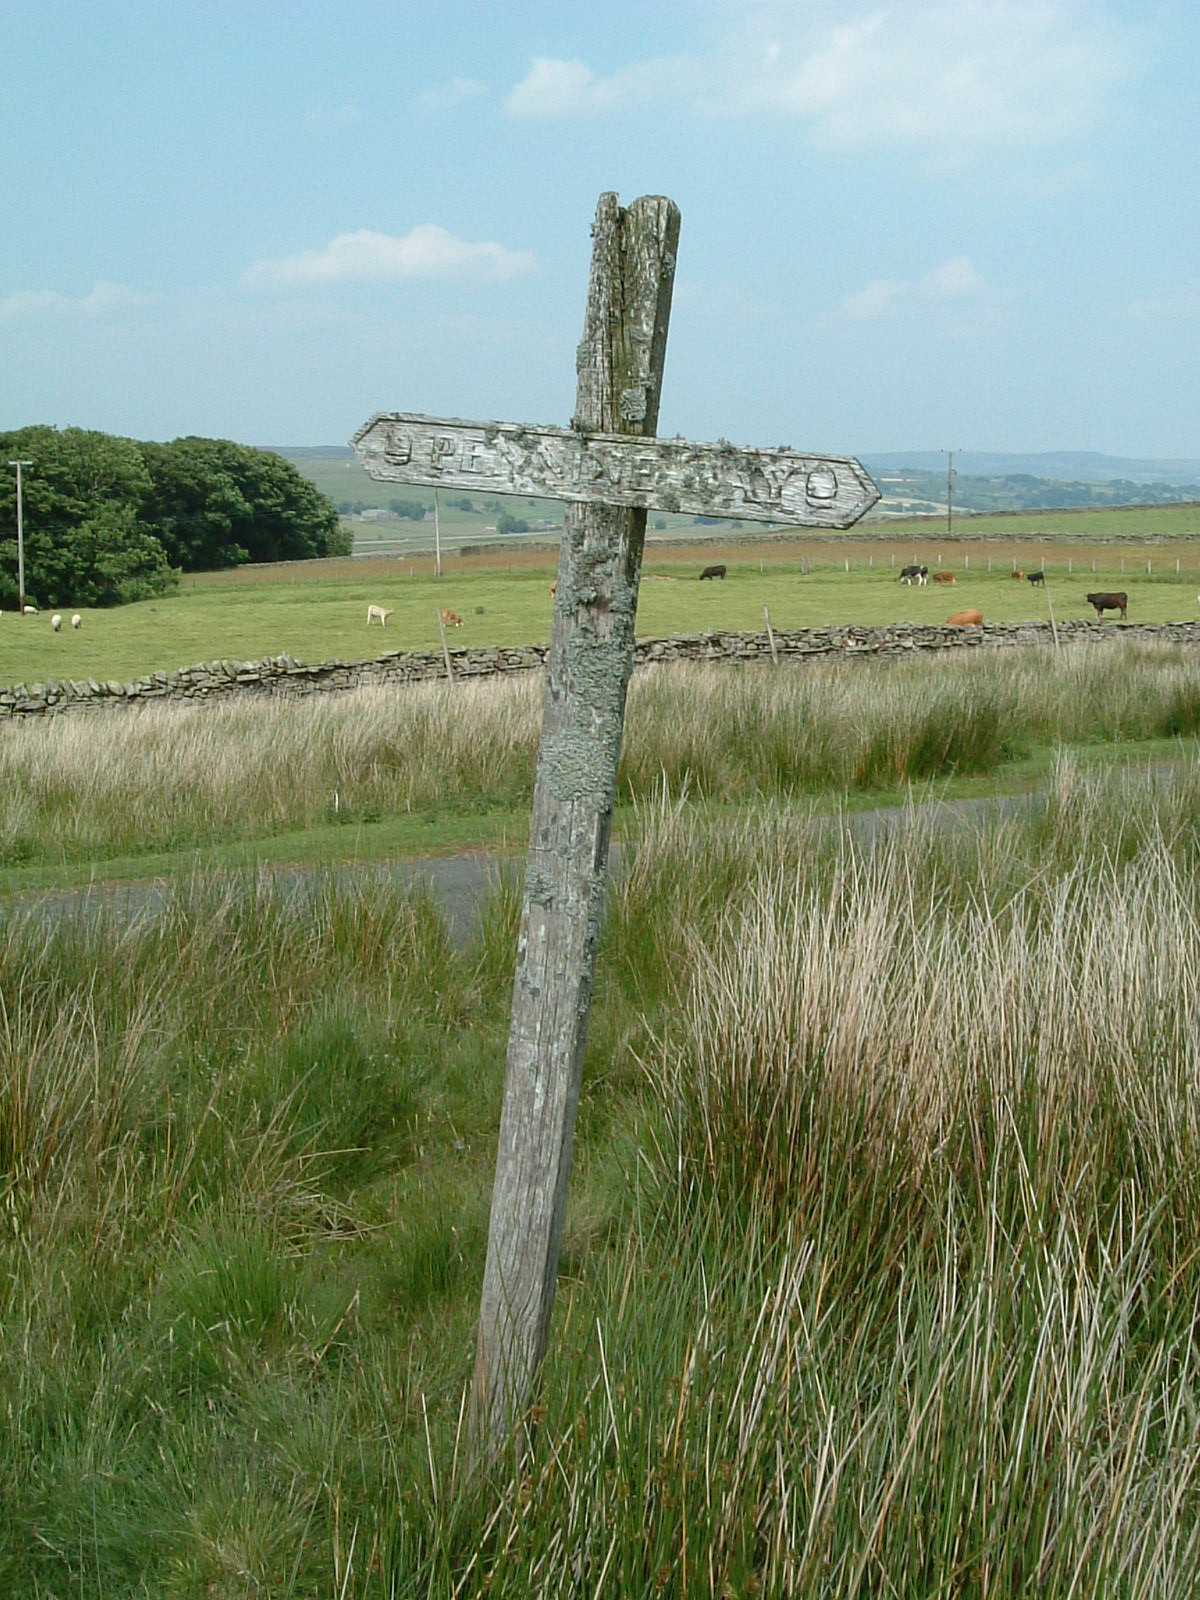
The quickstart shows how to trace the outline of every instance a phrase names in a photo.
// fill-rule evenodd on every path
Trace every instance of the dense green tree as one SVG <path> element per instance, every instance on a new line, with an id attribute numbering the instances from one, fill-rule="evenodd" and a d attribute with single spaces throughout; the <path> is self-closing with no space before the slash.
<path id="1" fill-rule="evenodd" d="M 155 529 L 172 562 L 187 570 L 210 570 L 246 562 L 271 562 L 350 553 L 351 539 L 341 530 L 335 505 L 281 456 L 226 441 L 188 437 L 168 443 L 141 446 L 152 487 L 142 503 L 142 518 Z"/>
<path id="2" fill-rule="evenodd" d="M 389 500 L 388 508 L 394 516 L 403 520 L 421 521 L 425 519 L 426 513 L 426 508 L 423 502 L 409 498 L 393 498 Z"/>
<path id="3" fill-rule="evenodd" d="M 109 605 L 164 592 L 178 582 L 160 543 L 139 519 L 139 508 L 151 482 L 137 442 L 88 430 L 34 426 L 0 436 L 0 460 L 27 459 L 33 463 L 23 474 L 25 594 L 40 606 Z M 0 605 L 14 606 L 18 595 L 15 485 L 13 493 L 0 496 Z"/>
<path id="4" fill-rule="evenodd" d="M 208 570 L 239 564 L 350 553 L 352 542 L 331 502 L 282 457 L 222 440 L 187 438 L 164 444 L 141 442 L 84 429 L 35 426 L 0 435 L 0 460 L 25 459 L 33 463 L 23 476 L 26 594 L 41 606 L 108 605 L 163 592 L 178 582 L 178 570 Z M 0 496 L 0 606 L 14 605 L 17 597 L 16 489 Z"/>

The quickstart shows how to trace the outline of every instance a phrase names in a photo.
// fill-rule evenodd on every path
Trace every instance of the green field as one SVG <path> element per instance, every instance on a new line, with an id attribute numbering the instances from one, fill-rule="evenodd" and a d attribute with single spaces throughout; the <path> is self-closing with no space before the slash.
<path id="1" fill-rule="evenodd" d="M 177 872 L 156 916 L 5 906 L 0 933 L 0 1594 L 182 1600 L 377 1600 L 684 1595 L 1190 1599 L 1200 1558 L 1200 1255 L 1200 939 L 1200 666 L 1196 652 L 1120 641 L 1107 648 L 773 673 L 673 667 L 634 679 L 622 787 L 637 797 L 600 945 L 550 1352 L 528 1418 L 531 1446 L 473 1482 L 463 1470 L 462 1405 L 472 1366 L 517 934 L 516 882 L 498 874 L 466 947 L 452 944 L 435 905 L 375 875 L 315 872 L 301 898 L 263 872 Z M 419 812 L 526 798 L 539 698 L 532 680 L 108 718 L 62 718 L 0 729 L 4 841 L 22 859 L 245 835 L 313 820 L 327 838 L 334 787 L 361 820 L 389 805 Z M 882 773 L 924 784 L 949 771 L 986 772 L 1041 744 L 1058 748 L 1034 802 L 953 827 L 916 808 L 874 843 L 811 807 Z M 1174 734 L 1174 761 L 1090 766 L 1062 746 L 1078 738 L 1105 752 Z"/>
<path id="2" fill-rule="evenodd" d="M 443 606 L 462 616 L 464 626 L 450 630 L 451 645 L 515 645 L 549 639 L 555 554 L 513 549 L 471 557 L 448 556 L 439 580 L 429 559 L 377 558 L 290 564 L 187 577 L 177 595 L 84 615 L 82 629 L 52 632 L 48 616 L 0 616 L 0 684 L 93 678 L 119 680 L 214 660 L 255 660 L 287 653 L 300 661 L 359 660 L 391 650 L 426 650 L 439 647 L 438 613 Z M 1047 619 L 1052 604 L 1058 621 L 1093 617 L 1084 597 L 1091 588 L 1127 590 L 1131 621 L 1193 620 L 1198 614 L 1200 539 L 1145 546 L 1100 543 L 1097 532 L 1090 541 L 964 543 L 872 541 L 859 536 L 840 544 L 769 539 L 756 544 L 711 541 L 699 546 L 648 546 L 638 613 L 639 636 L 655 637 L 712 630 L 758 631 L 764 627 L 764 606 L 777 629 L 900 622 L 938 623 L 958 609 L 977 606 L 989 623 Z M 955 575 L 954 586 L 909 587 L 897 582 L 899 567 L 914 557 Z M 1011 580 L 1012 567 L 1045 568 L 1046 590 Z M 365 623 L 368 602 L 395 608 L 385 631 Z M 728 565 L 725 581 L 697 582 L 701 566 L 717 559 Z"/>
<path id="3" fill-rule="evenodd" d="M 352 504 L 384 512 L 384 516 L 343 516 L 343 522 L 352 532 L 359 555 L 394 550 L 408 553 L 432 549 L 434 542 L 434 491 L 427 489 L 372 480 L 356 460 L 336 450 L 279 450 L 337 506 Z M 1200 506 L 1193 504 L 1052 510 L 980 515 L 957 510 L 954 519 L 954 533 L 965 538 L 1017 535 L 1032 530 L 1075 536 L 1086 532 L 1094 537 L 1140 537 L 1144 531 L 1155 537 L 1200 534 Z M 440 494 L 440 535 L 444 552 L 496 538 L 497 519 L 504 513 L 528 521 L 531 534 L 513 536 L 514 544 L 547 536 L 543 525 L 549 523 L 556 534 L 562 523 L 564 504 L 556 500 L 476 494 L 447 490 Z M 693 516 L 651 512 L 648 529 L 650 540 L 702 538 L 747 528 L 745 524 L 701 525 Z M 927 539 L 937 538 L 944 527 L 944 517 L 926 515 L 906 518 L 877 506 L 861 526 L 876 532 Z M 393 499 L 421 502 L 426 508 L 426 520 L 414 521 L 393 516 L 386 510 Z M 1045 483 L 1045 492 L 1053 494 L 1053 482 Z M 463 498 L 471 501 L 470 511 L 461 506 Z"/>

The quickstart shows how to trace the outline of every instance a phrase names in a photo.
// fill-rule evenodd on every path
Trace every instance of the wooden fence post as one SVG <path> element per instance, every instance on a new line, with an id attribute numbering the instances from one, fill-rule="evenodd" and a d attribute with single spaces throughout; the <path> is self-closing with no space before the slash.
<path id="1" fill-rule="evenodd" d="M 779 661 L 774 634 L 771 625 L 769 615 L 769 608 L 764 604 L 764 615 L 773 663 L 778 667 Z"/>
<path id="2" fill-rule="evenodd" d="M 635 619 L 646 518 L 646 510 L 582 502 L 568 506 L 560 553 L 515 980 L 504 1092 L 470 1416 L 471 1455 L 476 1462 L 494 1455 L 520 1421 L 544 1350 L 553 1301 L 598 939 L 601 927 L 627 686 L 633 663 Z M 655 434 L 679 228 L 679 211 L 669 199 L 645 196 L 623 210 L 610 192 L 598 204 L 583 338 L 578 350 L 575 429 L 642 435 Z"/>

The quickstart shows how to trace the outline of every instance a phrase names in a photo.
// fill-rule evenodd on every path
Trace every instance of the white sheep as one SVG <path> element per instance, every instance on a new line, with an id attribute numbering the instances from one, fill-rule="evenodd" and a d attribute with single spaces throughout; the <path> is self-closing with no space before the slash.
<path id="1" fill-rule="evenodd" d="M 51 627 L 56 632 L 60 631 L 62 626 L 62 618 L 61 614 L 56 613 L 51 616 Z"/>
<path id="2" fill-rule="evenodd" d="M 23 614 L 28 615 L 33 615 L 37 614 L 37 607 L 28 603 L 23 606 Z"/>
<path id="3" fill-rule="evenodd" d="M 395 608 L 387 608 L 374 604 L 368 604 L 367 611 L 367 621 L 368 627 L 373 620 L 378 620 L 381 626 L 386 627 L 386 618 L 392 614 Z"/>
<path id="4" fill-rule="evenodd" d="M 74 613 L 71 618 L 71 625 L 73 629 L 78 630 L 82 624 L 82 616 L 78 613 Z"/>

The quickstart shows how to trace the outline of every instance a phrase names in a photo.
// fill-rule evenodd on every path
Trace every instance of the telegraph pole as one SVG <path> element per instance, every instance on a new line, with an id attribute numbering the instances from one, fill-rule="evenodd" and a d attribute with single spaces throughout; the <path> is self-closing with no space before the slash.
<path id="1" fill-rule="evenodd" d="M 16 469 L 17 525 L 18 565 L 18 614 L 24 616 L 25 609 L 22 491 L 22 468 L 33 465 L 32 460 L 10 460 L 8 464 Z"/>
<path id="2" fill-rule="evenodd" d="M 947 482 L 947 537 L 951 537 L 952 527 L 952 488 L 954 476 L 953 461 L 954 451 L 948 451 Z"/>

